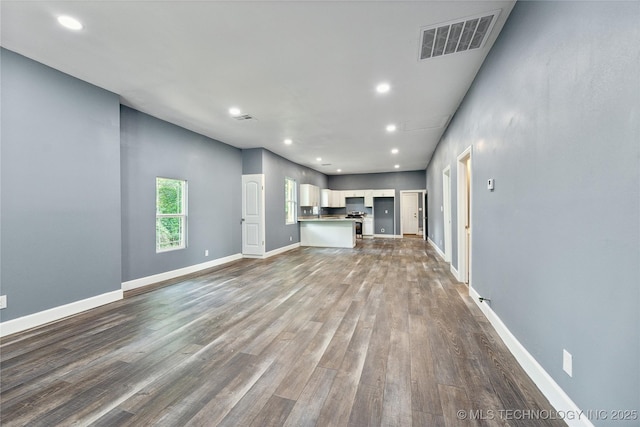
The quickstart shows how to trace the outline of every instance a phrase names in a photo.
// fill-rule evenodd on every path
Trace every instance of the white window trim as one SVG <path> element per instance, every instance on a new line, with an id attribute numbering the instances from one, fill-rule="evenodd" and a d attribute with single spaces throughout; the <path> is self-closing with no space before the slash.
<path id="1" fill-rule="evenodd" d="M 176 217 L 182 219 L 182 233 L 180 245 L 167 248 L 158 248 L 157 231 L 156 232 L 156 253 L 162 253 L 186 249 L 188 245 L 187 243 L 188 235 L 188 217 L 187 210 L 188 202 L 187 204 L 188 192 L 188 184 L 187 180 L 175 178 L 170 178 L 159 176 L 156 179 L 156 223 L 159 218 L 167 218 Z M 182 200 L 182 206 L 181 208 L 182 214 L 157 214 L 158 193 L 157 180 L 159 179 L 164 179 L 176 181 L 180 181 L 183 183 Z"/>
<path id="2" fill-rule="evenodd" d="M 287 215 L 287 210 L 285 209 L 285 225 L 291 225 L 297 223 L 297 217 L 298 195 L 298 190 L 297 183 L 296 179 L 289 177 L 285 176 L 285 207 L 286 207 L 290 204 L 292 204 L 291 208 L 293 213 L 291 222 Z M 288 199 L 289 193 L 288 195 L 287 186 L 289 180 L 292 184 L 293 188 L 293 200 Z"/>

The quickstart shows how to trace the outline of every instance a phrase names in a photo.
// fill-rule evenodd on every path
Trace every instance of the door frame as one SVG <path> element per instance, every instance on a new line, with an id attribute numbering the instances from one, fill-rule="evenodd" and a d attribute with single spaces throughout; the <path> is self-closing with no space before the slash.
<path id="1" fill-rule="evenodd" d="M 464 282 L 471 286 L 472 276 L 472 234 L 473 230 L 472 223 L 472 215 L 473 195 L 472 186 L 473 182 L 472 177 L 472 146 L 470 146 L 457 157 L 457 214 L 458 264 L 457 269 L 459 281 Z M 467 241 L 466 220 L 467 216 L 469 219 L 469 233 Z M 467 171 L 467 160 L 470 168 Z"/>
<path id="2" fill-rule="evenodd" d="M 419 189 L 417 190 L 402 190 L 398 193 L 400 193 L 400 222 L 401 228 L 400 233 L 401 233 L 400 237 L 404 235 L 404 227 L 402 219 L 403 215 L 403 205 L 402 201 L 404 193 L 416 193 L 416 197 L 418 198 L 418 210 L 420 203 L 421 197 L 423 201 L 426 193 L 426 189 Z M 423 204 L 422 213 L 422 222 L 423 238 L 426 238 L 424 234 L 426 217 L 425 207 Z M 420 224 L 420 218 L 418 218 L 418 234 L 419 236 Z M 417 214 L 420 215 L 420 209 Z"/>
<path id="3" fill-rule="evenodd" d="M 255 257 L 260 258 L 264 256 L 265 252 L 265 174 L 247 174 L 242 176 L 242 208 L 241 212 L 242 216 L 241 221 L 242 247 L 243 257 Z M 248 180 L 259 180 L 261 187 L 260 193 L 259 208 L 260 211 L 258 220 L 259 232 L 259 241 L 261 241 L 260 249 L 259 253 L 247 253 L 246 250 L 246 236 L 247 238 L 245 217 L 246 213 L 246 202 L 245 185 Z"/>
<path id="4" fill-rule="evenodd" d="M 444 245 L 443 252 L 445 261 L 451 263 L 452 259 L 452 223 L 451 200 L 451 168 L 449 164 L 442 172 L 443 180 L 443 211 Z"/>

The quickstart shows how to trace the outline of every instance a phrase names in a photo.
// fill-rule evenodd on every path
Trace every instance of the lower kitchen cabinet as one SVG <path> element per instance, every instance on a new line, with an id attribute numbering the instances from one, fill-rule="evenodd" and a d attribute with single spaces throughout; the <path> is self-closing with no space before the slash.
<path id="1" fill-rule="evenodd" d="M 363 227 L 362 232 L 363 236 L 373 236 L 374 232 L 373 223 L 373 218 L 367 217 L 363 219 Z"/>

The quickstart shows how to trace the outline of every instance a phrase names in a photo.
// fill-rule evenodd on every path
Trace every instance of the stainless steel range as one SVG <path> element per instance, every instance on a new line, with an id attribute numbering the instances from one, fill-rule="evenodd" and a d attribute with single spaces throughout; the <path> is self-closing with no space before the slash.
<path id="1" fill-rule="evenodd" d="M 352 218 L 356 219 L 355 225 L 356 229 L 356 237 L 358 237 L 358 235 L 361 239 L 363 235 L 362 232 L 362 223 L 363 223 L 362 219 L 366 216 L 365 212 L 356 211 L 352 211 L 347 213 L 346 218 Z M 361 219 L 358 222 L 357 219 Z"/>

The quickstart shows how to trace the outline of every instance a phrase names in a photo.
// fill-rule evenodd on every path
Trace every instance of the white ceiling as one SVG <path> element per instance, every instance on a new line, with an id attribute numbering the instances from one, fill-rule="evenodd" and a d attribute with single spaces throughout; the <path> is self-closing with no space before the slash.
<path id="1" fill-rule="evenodd" d="M 239 148 L 264 147 L 286 158 L 329 175 L 336 174 L 339 167 L 343 174 L 425 169 L 437 143 L 469 87 L 515 2 L 511 1 L 301 1 L 1 1 L 1 45 L 6 48 L 120 95 L 123 104 Z M 498 9 L 502 10 L 484 48 L 418 62 L 421 28 Z M 80 20 L 85 27 L 76 33 L 60 26 L 55 19 L 60 15 L 70 15 Z M 227 110 L 234 105 L 258 120 L 240 121 L 232 118 Z M 374 86 L 384 80 L 392 85 L 389 94 L 377 94 Z M 395 134 L 384 131 L 388 123 L 398 124 Z M 288 146 L 282 142 L 287 137 L 294 141 Z M 399 154 L 391 154 L 391 148 L 398 148 Z"/>

